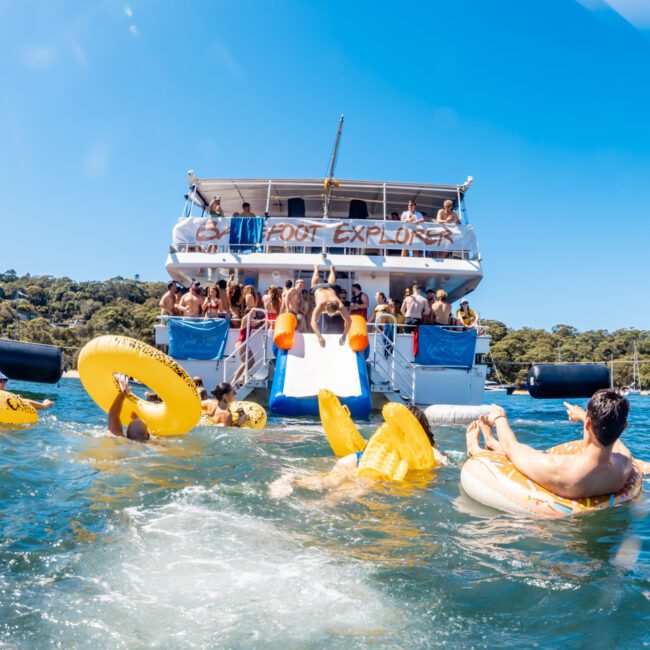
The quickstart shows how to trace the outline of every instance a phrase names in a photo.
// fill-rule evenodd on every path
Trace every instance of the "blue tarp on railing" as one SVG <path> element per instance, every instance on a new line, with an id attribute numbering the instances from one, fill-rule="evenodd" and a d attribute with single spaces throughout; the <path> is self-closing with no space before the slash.
<path id="1" fill-rule="evenodd" d="M 228 334 L 230 322 L 228 319 L 209 319 L 194 321 L 177 318 L 170 318 L 168 322 L 169 338 L 169 355 L 177 359 L 188 360 L 213 360 L 220 359 L 223 355 Z"/>
<path id="2" fill-rule="evenodd" d="M 262 234 L 265 220 L 261 217 L 237 217 L 230 220 L 230 237 L 229 242 L 231 250 L 239 252 L 244 252 L 254 250 L 259 247 L 262 241 Z"/>
<path id="3" fill-rule="evenodd" d="M 446 330 L 438 326 L 429 325 L 418 327 L 418 347 L 414 362 L 424 365 L 472 367 L 474 358 L 477 334 L 477 330 L 462 331 L 462 332 Z"/>

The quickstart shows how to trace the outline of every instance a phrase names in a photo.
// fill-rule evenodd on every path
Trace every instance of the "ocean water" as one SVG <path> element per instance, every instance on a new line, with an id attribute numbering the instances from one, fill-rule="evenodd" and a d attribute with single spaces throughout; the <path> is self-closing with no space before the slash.
<path id="1" fill-rule="evenodd" d="M 414 476 L 409 485 L 384 485 L 363 494 L 351 484 L 330 492 L 297 491 L 281 501 L 269 498 L 268 484 L 288 472 L 326 471 L 334 462 L 317 421 L 272 419 L 264 431 L 197 429 L 185 436 L 145 446 L 104 436 L 105 417 L 75 380 L 63 380 L 58 388 L 12 382 L 13 391 L 57 401 L 33 429 L 0 429 L 0 647 L 222 648 L 356 648 L 501 647 L 636 648 L 650 645 L 650 499 L 645 495 L 633 505 L 562 521 L 539 521 L 510 516 L 479 506 L 460 493 L 459 474 L 464 457 L 464 429 L 440 426 L 434 434 L 452 461 L 446 469 Z M 498 396 L 523 440 L 542 448 L 579 436 L 579 429 L 567 422 L 560 401 L 535 401 L 526 396 Z M 650 398 L 635 397 L 625 442 L 636 455 L 650 459 L 649 425 Z M 369 435 L 375 425 L 365 423 L 361 431 Z"/>

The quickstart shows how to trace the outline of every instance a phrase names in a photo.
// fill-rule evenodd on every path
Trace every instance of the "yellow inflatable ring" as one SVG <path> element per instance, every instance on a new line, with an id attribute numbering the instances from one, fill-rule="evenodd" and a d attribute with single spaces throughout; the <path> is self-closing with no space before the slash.
<path id="1" fill-rule="evenodd" d="M 35 424 L 38 420 L 38 411 L 31 405 L 21 397 L 10 392 L 4 391 L 0 391 L 0 424 Z"/>
<path id="2" fill-rule="evenodd" d="M 558 518 L 600 510 L 622 504 L 637 499 L 642 492 L 643 482 L 642 474 L 635 465 L 623 489 L 616 493 L 581 499 L 569 499 L 558 496 L 535 483 L 519 472 L 503 453 L 489 451 L 477 454 L 466 461 L 461 470 L 461 484 L 464 490 L 471 498 L 485 505 L 514 514 L 530 515 L 543 518 Z M 578 440 L 566 443 L 549 449 L 547 453 L 560 454 L 574 454 L 579 452 L 583 441 Z"/>
<path id="3" fill-rule="evenodd" d="M 248 401 L 234 401 L 229 405 L 229 410 L 233 419 L 233 426 L 240 426 L 243 428 L 257 429 L 255 430 L 263 429 L 267 421 L 267 414 L 264 408 L 260 405 L 256 403 Z M 202 412 L 198 425 L 202 426 L 218 426 L 206 412 Z M 239 411 L 243 411 L 244 415 L 249 417 L 243 425 L 238 425 Z"/>
<path id="4" fill-rule="evenodd" d="M 335 455 L 343 457 L 349 454 L 365 450 L 366 442 L 355 425 L 346 406 L 342 405 L 334 393 L 326 389 L 321 389 L 318 395 L 319 413 L 325 434 Z"/>
<path id="5" fill-rule="evenodd" d="M 370 438 L 358 464 L 357 472 L 358 476 L 384 480 L 402 481 L 409 469 L 408 462 L 401 457 L 398 447 L 394 446 L 397 434 L 387 423 L 383 423 Z"/>
<path id="6" fill-rule="evenodd" d="M 160 396 L 162 403 L 150 403 L 131 394 L 125 399 L 120 418 L 123 425 L 129 425 L 133 411 L 145 422 L 153 434 L 163 436 L 184 434 L 196 425 L 201 414 L 201 402 L 193 381 L 183 368 L 170 357 L 143 342 L 128 337 L 107 335 L 98 337 L 86 344 L 79 355 L 78 368 L 81 381 L 85 389 L 99 407 L 108 412 L 117 394 L 118 389 L 114 374 L 121 373 L 137 379 Z"/>

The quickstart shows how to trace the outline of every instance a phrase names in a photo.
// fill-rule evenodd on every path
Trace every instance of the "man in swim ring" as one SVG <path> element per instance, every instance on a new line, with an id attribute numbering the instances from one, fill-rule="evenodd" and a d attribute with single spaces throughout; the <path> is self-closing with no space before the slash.
<path id="1" fill-rule="evenodd" d="M 336 274 L 333 264 L 330 268 L 327 283 L 320 283 L 319 265 L 315 263 L 311 284 L 311 291 L 314 297 L 315 303 L 315 307 L 311 319 L 311 326 L 318 339 L 321 347 L 325 347 L 326 343 L 322 335 L 319 323 L 322 315 L 325 319 L 333 320 L 338 314 L 343 319 L 344 327 L 342 335 L 339 341 L 340 346 L 344 345 L 347 333 L 351 325 L 351 319 L 349 313 L 337 295 L 335 290 L 336 284 Z"/>
<path id="2" fill-rule="evenodd" d="M 364 452 L 355 452 L 347 455 L 337 460 L 333 468 L 328 472 L 315 475 L 308 475 L 296 477 L 292 474 L 288 474 L 273 482 L 269 487 L 269 496 L 276 499 L 284 498 L 290 495 L 295 487 L 313 490 L 319 490 L 336 488 L 346 482 L 353 481 L 356 477 L 356 470 Z M 419 407 L 413 405 L 407 408 L 418 420 L 432 447 L 437 465 L 446 465 L 448 461 L 437 445 L 427 417 Z M 360 496 L 357 492 L 354 496 Z"/>
<path id="3" fill-rule="evenodd" d="M 215 388 L 211 392 L 215 399 L 206 399 L 201 402 L 202 409 L 213 421 L 217 426 L 233 426 L 232 414 L 229 407 L 235 399 L 236 395 L 236 390 L 229 382 L 222 382 Z M 239 410 L 238 415 L 237 426 L 243 426 L 249 419 L 243 410 Z"/>
<path id="4" fill-rule="evenodd" d="M 42 402 L 21 397 L 22 400 L 30 405 L 35 409 L 40 410 L 48 409 L 54 405 L 54 402 L 48 399 L 46 399 Z M 0 373 L 0 391 L 5 391 L 8 382 L 8 377 L 1 372 Z"/>
<path id="5" fill-rule="evenodd" d="M 504 409 L 496 405 L 491 406 L 490 413 L 479 422 L 472 423 L 467 430 L 468 453 L 472 455 L 480 450 L 478 443 L 479 434 L 483 433 L 486 445 L 490 449 L 503 452 L 522 474 L 558 496 L 571 499 L 577 499 L 618 492 L 625 484 L 632 470 L 632 455 L 619 438 L 626 426 L 630 403 L 619 393 L 608 388 L 596 392 L 589 402 L 586 411 L 578 406 L 565 403 L 569 421 L 583 423 L 583 448 L 579 453 L 572 455 L 549 454 L 520 443 L 511 429 Z M 636 461 L 645 473 L 650 467 L 647 463 Z M 497 439 L 492 436 L 492 427 L 496 427 Z"/>
<path id="6" fill-rule="evenodd" d="M 120 414 L 125 399 L 130 392 L 128 377 L 118 377 L 117 380 L 119 391 L 112 404 L 108 413 L 108 431 L 115 436 L 124 437 L 130 440 L 142 442 L 147 442 L 151 438 L 146 424 L 137 416 L 135 412 L 131 413 L 131 421 L 126 428 L 126 437 L 120 420 Z"/>

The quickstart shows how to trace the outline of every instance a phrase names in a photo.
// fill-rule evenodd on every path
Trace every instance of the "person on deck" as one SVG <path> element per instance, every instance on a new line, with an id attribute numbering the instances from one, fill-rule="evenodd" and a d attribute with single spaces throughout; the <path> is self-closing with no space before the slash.
<path id="1" fill-rule="evenodd" d="M 233 217 L 256 217 L 255 213 L 250 210 L 250 204 L 247 202 L 243 202 L 242 207 L 242 212 L 233 212 Z"/>
<path id="2" fill-rule="evenodd" d="M 331 265 L 327 282 L 320 283 L 319 265 L 315 263 L 311 284 L 311 292 L 314 297 L 315 305 L 311 318 L 311 326 L 313 331 L 316 335 L 321 346 L 325 348 L 326 342 L 322 335 L 319 322 L 322 315 L 326 320 L 326 324 L 330 323 L 335 317 L 340 316 L 343 321 L 343 332 L 338 344 L 342 346 L 345 342 L 347 333 L 351 325 L 351 319 L 348 311 L 339 298 L 336 293 L 336 274 L 335 267 Z"/>
<path id="3" fill-rule="evenodd" d="M 131 412 L 131 420 L 126 428 L 126 436 L 124 433 L 120 419 L 120 415 L 124 401 L 130 391 L 128 378 L 120 376 L 117 380 L 119 391 L 110 408 L 108 414 L 108 432 L 119 437 L 125 437 L 130 440 L 141 442 L 147 442 L 151 437 L 145 422 L 138 417 L 135 412 Z"/>
<path id="4" fill-rule="evenodd" d="M 22 400 L 30 405 L 37 410 L 43 410 L 51 408 L 54 404 L 54 402 L 48 399 L 46 399 L 42 402 L 22 397 L 21 398 Z M 0 391 L 5 391 L 9 378 L 1 372 L 0 373 Z"/>
<path id="5" fill-rule="evenodd" d="M 407 210 L 401 214 L 401 221 L 403 222 L 416 224 L 424 221 L 424 216 L 415 208 L 417 207 L 415 201 L 412 200 L 407 203 Z"/>
<path id="6" fill-rule="evenodd" d="M 289 286 L 287 289 L 287 285 L 285 282 L 285 290 L 282 303 L 281 312 L 292 312 L 298 321 L 299 331 L 303 331 L 300 328 L 302 324 L 303 308 L 303 296 L 304 282 L 302 279 L 298 279 L 295 284 L 295 286 Z"/>
<path id="7" fill-rule="evenodd" d="M 352 285 L 352 296 L 350 302 L 350 311 L 351 315 L 359 315 L 367 320 L 368 316 L 369 302 L 369 298 L 367 294 L 363 292 L 360 283 L 356 283 Z"/>
<path id="8" fill-rule="evenodd" d="M 579 453 L 570 455 L 550 454 L 535 449 L 518 441 L 509 424 L 505 410 L 500 406 L 492 405 L 489 414 L 468 427 L 466 441 L 468 454 L 473 455 L 480 452 L 479 437 L 482 432 L 487 448 L 504 453 L 518 470 L 530 479 L 558 496 L 571 499 L 577 499 L 603 495 L 617 492 L 623 488 L 632 470 L 633 460 L 645 475 L 650 472 L 650 463 L 633 459 L 631 454 L 619 438 L 627 426 L 629 403 L 620 393 L 611 389 L 602 389 L 593 394 L 586 409 L 564 402 L 569 420 L 583 425 L 583 448 Z M 491 430 L 496 427 L 496 438 Z"/>
<path id="9" fill-rule="evenodd" d="M 172 316 L 177 315 L 178 311 L 177 307 L 179 298 L 179 292 L 178 287 L 175 281 L 172 281 L 167 284 L 168 291 L 164 294 L 159 303 L 161 310 L 161 315 Z"/>
<path id="10" fill-rule="evenodd" d="M 199 291 L 200 282 L 195 281 L 190 284 L 189 290 L 179 301 L 177 309 L 183 316 L 188 317 L 197 318 L 201 316 L 201 311 L 204 301 Z"/>
<path id="11" fill-rule="evenodd" d="M 464 297 L 460 302 L 460 307 L 455 314 L 459 325 L 463 325 L 467 329 L 476 329 L 479 325 L 479 317 L 469 306 L 469 301 Z"/>
<path id="12" fill-rule="evenodd" d="M 461 223 L 460 219 L 458 215 L 453 209 L 453 200 L 448 199 L 443 202 L 443 208 L 438 211 L 436 220 L 438 223 L 450 225 L 458 225 Z"/>
<path id="13" fill-rule="evenodd" d="M 430 312 L 429 304 L 426 299 L 421 295 L 420 288 L 417 284 L 414 284 L 411 294 L 406 296 L 403 302 L 400 310 L 405 319 L 403 324 L 408 325 L 413 327 L 417 327 L 423 323 L 424 319 Z"/>
<path id="14" fill-rule="evenodd" d="M 262 297 L 263 307 L 267 312 L 269 322 L 274 322 L 281 311 L 282 305 L 279 288 L 276 285 L 272 284 L 267 288 L 267 293 Z"/>
<path id="15" fill-rule="evenodd" d="M 431 305 L 431 322 L 435 325 L 451 325 L 452 311 L 451 305 L 447 301 L 448 295 L 444 289 L 439 289 L 435 295 L 435 300 Z"/>
<path id="16" fill-rule="evenodd" d="M 207 208 L 207 216 L 214 218 L 222 218 L 225 216 L 222 209 L 221 204 L 221 196 L 215 196 L 211 201 Z"/>
<path id="17" fill-rule="evenodd" d="M 216 285 L 209 288 L 208 296 L 205 299 L 202 306 L 202 311 L 205 319 L 212 318 L 218 318 L 221 312 L 221 304 L 220 303 L 218 287 Z"/>

